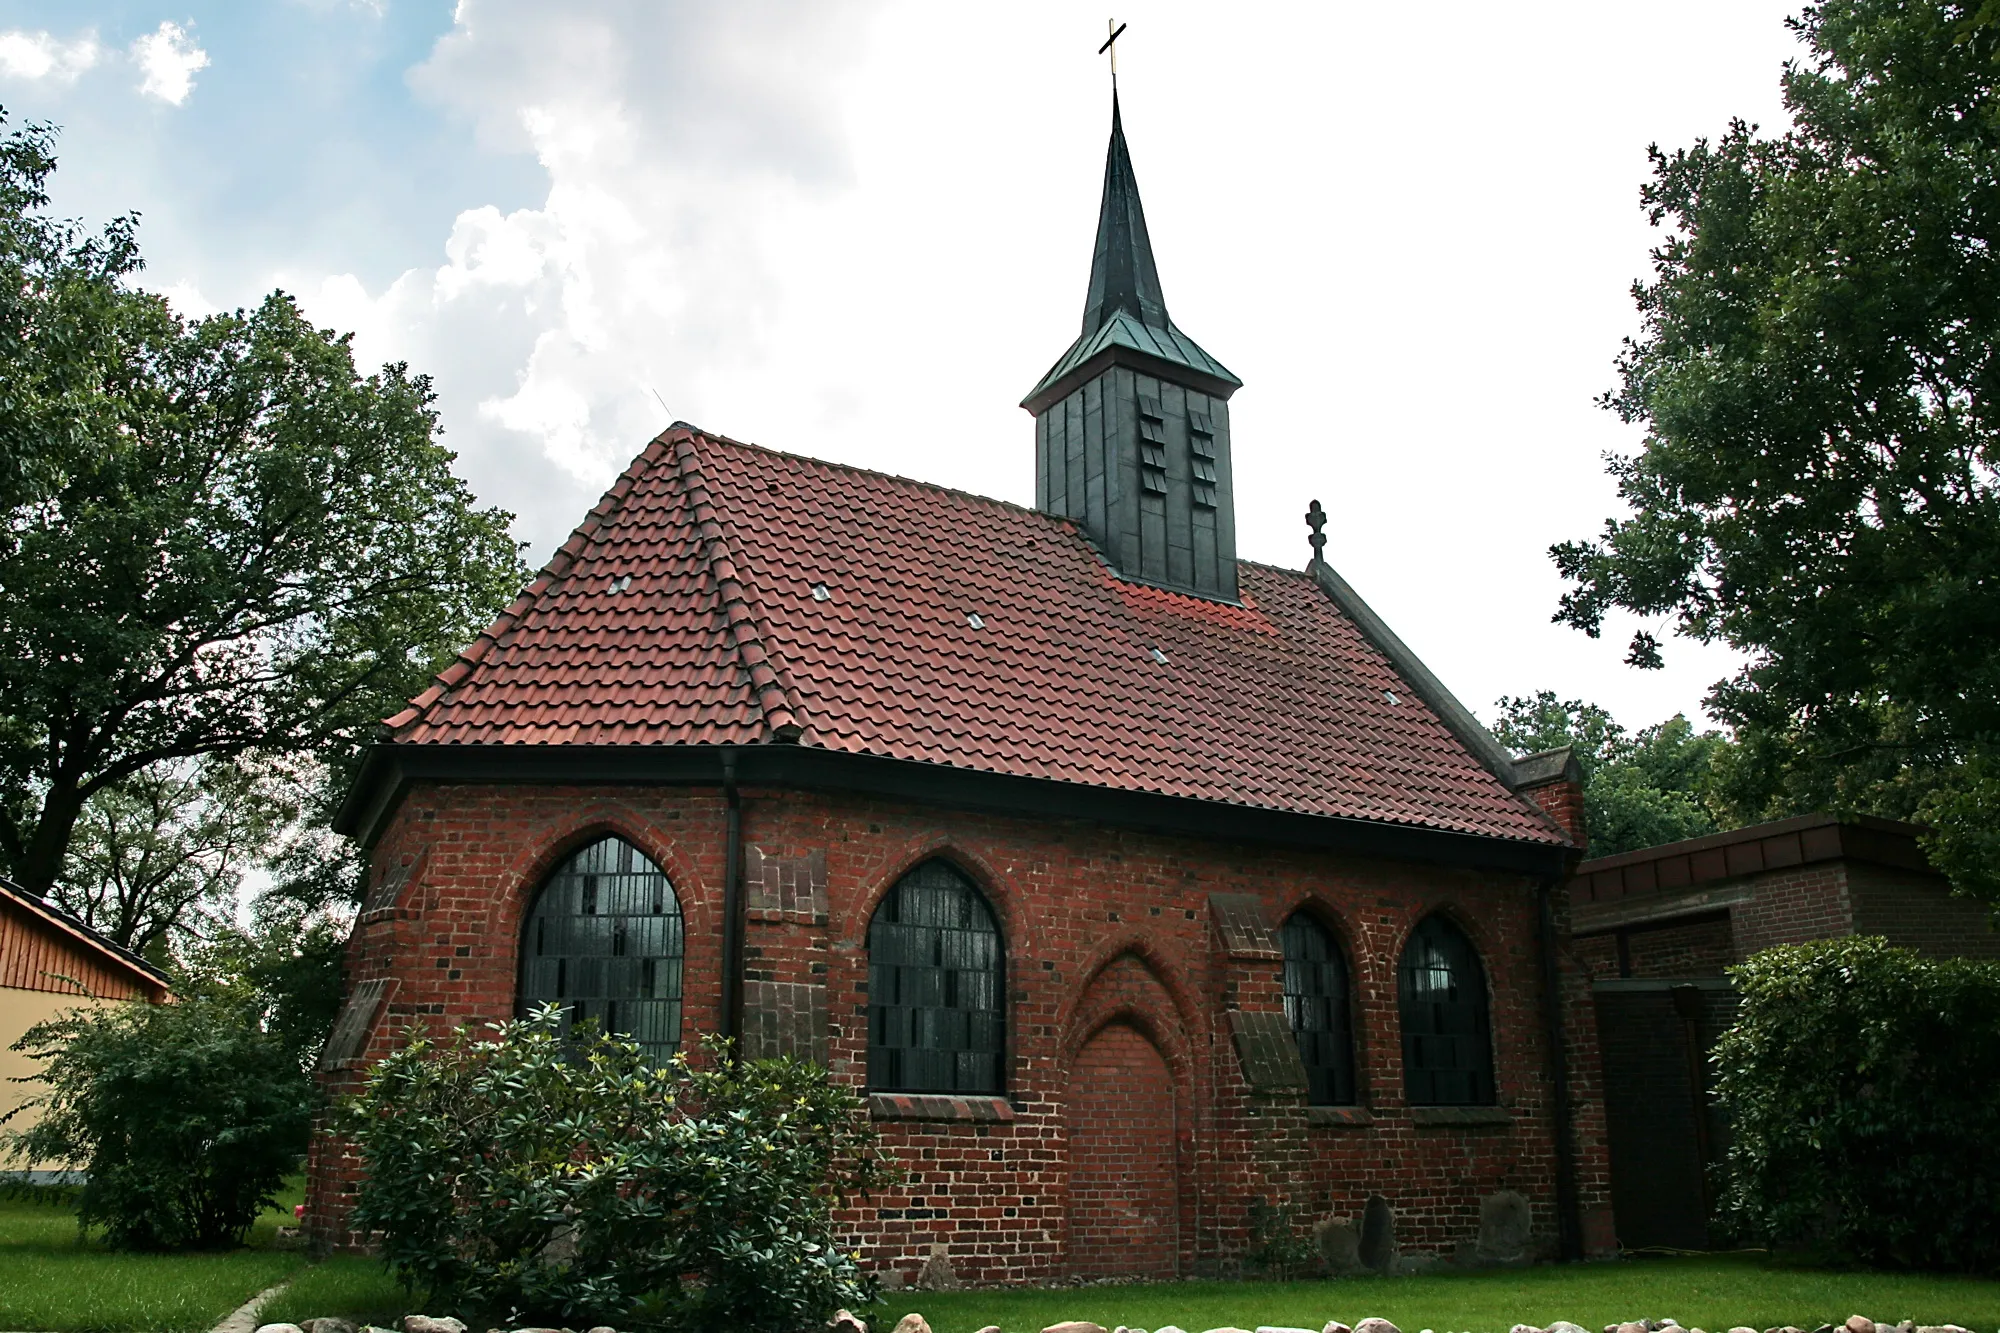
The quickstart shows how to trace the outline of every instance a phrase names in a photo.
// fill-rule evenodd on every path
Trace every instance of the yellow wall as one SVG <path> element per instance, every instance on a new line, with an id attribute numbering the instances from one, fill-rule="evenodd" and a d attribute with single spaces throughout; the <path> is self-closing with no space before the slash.
<path id="1" fill-rule="evenodd" d="M 0 986 L 0 1116 L 46 1092 L 46 1085 L 14 1083 L 13 1079 L 38 1073 L 43 1063 L 10 1048 L 31 1026 L 69 1011 L 135 1001 L 104 1000 L 78 995 Z M 25 1163 L 9 1160 L 0 1164 L 0 1169 L 61 1169 L 63 1163 Z M 31 1110 L 6 1122 L 4 1131 L 26 1130 L 38 1116 Z"/>

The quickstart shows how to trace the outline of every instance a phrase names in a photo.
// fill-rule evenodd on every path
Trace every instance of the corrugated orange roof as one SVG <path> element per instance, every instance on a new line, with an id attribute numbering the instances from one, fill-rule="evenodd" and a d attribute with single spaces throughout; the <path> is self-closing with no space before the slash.
<path id="1" fill-rule="evenodd" d="M 780 742 L 1073 783 L 1560 845 L 1562 834 L 1482 765 L 1307 574 L 1243 562 L 1241 607 L 1120 581 L 1069 520 L 923 483 L 768 450 L 677 426 L 650 444 L 524 594 L 426 693 L 388 723 L 399 743 L 706 745 Z"/>

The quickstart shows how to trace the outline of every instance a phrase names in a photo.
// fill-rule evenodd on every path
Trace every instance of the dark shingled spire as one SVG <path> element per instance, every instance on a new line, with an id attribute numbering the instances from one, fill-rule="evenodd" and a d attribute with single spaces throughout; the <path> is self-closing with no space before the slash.
<path id="1" fill-rule="evenodd" d="M 1121 578 L 1233 602 L 1238 593 L 1228 399 L 1242 382 L 1173 324 L 1167 311 L 1114 90 L 1112 128 L 1082 333 L 1021 403 L 1036 419 L 1037 508 L 1077 521 Z"/>
<path id="2" fill-rule="evenodd" d="M 1165 330 L 1170 325 L 1122 123 L 1117 97 L 1114 90 L 1112 132 L 1106 162 L 1100 214 L 1082 332 L 1086 337 L 1100 329 L 1119 309 L 1128 312 L 1147 325 Z"/>
<path id="3" fill-rule="evenodd" d="M 1102 201 L 1081 335 L 1021 403 L 1035 413 L 1068 393 L 1080 379 L 1095 373 L 1094 360 L 1123 351 L 1192 371 L 1205 391 L 1226 397 L 1242 382 L 1173 324 L 1168 315 L 1126 141 L 1117 97 L 1114 91 L 1112 132 L 1106 160 Z"/>

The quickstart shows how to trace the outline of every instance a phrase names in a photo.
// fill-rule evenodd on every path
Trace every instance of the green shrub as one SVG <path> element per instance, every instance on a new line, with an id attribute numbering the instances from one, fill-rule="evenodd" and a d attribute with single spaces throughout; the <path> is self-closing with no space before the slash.
<path id="1" fill-rule="evenodd" d="M 820 1323 L 837 1307 L 873 1298 L 854 1256 L 835 1247 L 832 1213 L 844 1200 L 885 1180 L 887 1171 L 858 1098 L 813 1065 L 795 1060 L 729 1063 L 714 1046 L 699 1068 L 681 1056 L 665 1068 L 650 1067 L 635 1043 L 591 1032 L 562 1039 L 552 1005 L 521 1021 L 493 1026 L 483 1041 L 464 1028 L 440 1044 L 415 1036 L 376 1066 L 346 1118 L 367 1169 L 355 1220 L 381 1234 L 382 1254 L 399 1278 L 439 1306 L 520 1323 L 790 1330 Z"/>
<path id="2" fill-rule="evenodd" d="M 1868 1263 L 1990 1271 L 2000 1266 L 2000 1025 L 2000 964 L 1927 959 L 1874 938 L 1854 938 L 1769 949 L 1733 971 L 1742 998 L 1738 1018 L 1714 1048 L 1718 1098 L 1733 1121 L 1719 1211 L 1746 1239 L 1823 1251 L 1832 1257 Z"/>
<path id="3" fill-rule="evenodd" d="M 270 1204 L 305 1147 L 315 1093 L 294 1057 L 240 1008 L 206 1000 L 166 1005 L 122 1004 L 68 1014 L 30 1029 L 13 1047 L 44 1063 L 33 1079 L 48 1090 L 26 1104 L 41 1110 L 39 1122 L 8 1137 L 8 1154 L 18 1163 L 63 1162 L 81 1165 L 89 1172 L 77 1202 L 80 1227 L 101 1229 L 108 1244 L 119 1249 L 204 1249 L 240 1245 L 259 1212 Z"/>

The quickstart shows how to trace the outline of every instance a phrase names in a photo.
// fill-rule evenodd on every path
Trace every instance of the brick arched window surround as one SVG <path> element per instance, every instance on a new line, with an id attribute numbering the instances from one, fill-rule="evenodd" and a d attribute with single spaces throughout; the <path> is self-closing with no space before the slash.
<path id="1" fill-rule="evenodd" d="M 994 914 L 975 884 L 951 862 L 933 857 L 905 873 L 879 902 L 869 925 L 869 1020 L 868 1085 L 870 1090 L 993 1095 L 1004 1091 L 1003 1071 L 1005 1027 L 1004 950 Z"/>
<path id="2" fill-rule="evenodd" d="M 1496 1100 L 1486 977 L 1476 951 L 1466 934 L 1445 916 L 1433 914 L 1419 923 L 1406 943 L 1399 967 L 1399 990 L 1406 1097 L 1408 1104 L 1422 1106 L 1490 1105 Z"/>
<path id="3" fill-rule="evenodd" d="M 1283 955 L 1283 1002 L 1308 1078 L 1308 1103 L 1314 1105 L 1354 1105 L 1357 1100 L 1349 973 L 1344 955 L 1327 927 L 1302 910 L 1286 919 L 1279 933 Z"/>
<path id="4" fill-rule="evenodd" d="M 563 1006 L 564 1032 L 587 1020 L 636 1040 L 655 1063 L 664 1063 L 679 1048 L 682 1022 L 684 931 L 680 905 L 668 877 L 650 858 L 619 836 L 606 835 L 584 845 L 556 867 L 536 896 L 523 925 L 519 1003 L 521 1013 L 551 1001 Z"/>

